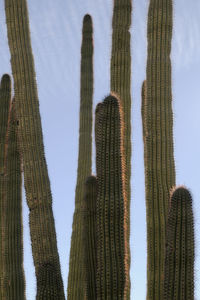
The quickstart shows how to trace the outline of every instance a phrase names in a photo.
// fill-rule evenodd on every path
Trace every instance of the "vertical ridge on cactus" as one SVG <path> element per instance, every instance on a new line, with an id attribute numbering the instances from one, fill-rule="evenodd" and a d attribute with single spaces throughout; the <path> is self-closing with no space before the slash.
<path id="1" fill-rule="evenodd" d="M 97 299 L 126 299 L 129 288 L 128 282 L 129 278 L 128 274 L 129 266 L 128 253 L 127 222 L 127 202 L 124 177 L 124 165 L 125 165 L 122 148 L 123 144 L 122 137 L 122 126 L 119 100 L 113 96 L 107 96 L 103 102 L 97 105 L 96 112 L 95 130 L 96 136 L 96 161 L 98 188 L 97 203 L 97 252 Z"/>
<path id="2" fill-rule="evenodd" d="M 81 75 L 80 108 L 79 140 L 78 168 L 77 173 L 77 178 L 75 198 L 75 210 L 73 218 L 71 243 L 68 282 L 68 287 L 67 292 L 69 300 L 80 300 L 84 299 L 86 290 L 84 283 L 85 281 L 83 251 L 83 240 L 82 236 L 83 226 L 82 227 L 83 217 L 82 207 L 84 196 L 84 183 L 87 177 L 91 174 L 92 156 L 92 112 L 93 90 L 93 36 L 92 19 L 90 15 L 85 15 L 83 22 L 81 55 Z"/>
<path id="3" fill-rule="evenodd" d="M 192 198 L 189 192 L 186 188 L 181 186 L 174 189 L 171 195 L 169 212 L 166 233 L 165 267 L 164 286 L 164 300 L 173 300 L 177 299 L 186 300 L 193 300 L 194 298 L 194 225 L 192 205 Z"/>
<path id="4" fill-rule="evenodd" d="M 11 101 L 11 83 L 10 76 L 7 74 L 3 75 L 3 76 L 1 80 L 0 91 L 0 226 L 0 260 L 0 300 L 2 300 L 3 294 L 2 296 L 3 290 L 3 268 L 2 247 L 2 238 L 5 234 L 3 231 L 3 225 L 2 221 L 3 213 L 3 194 L 4 184 L 5 152 L 6 135 L 7 131 L 9 113 L 9 109 Z"/>
<path id="5" fill-rule="evenodd" d="M 118 95 L 121 102 L 121 104 L 124 122 L 123 142 L 124 146 L 125 168 L 126 168 L 125 177 L 125 184 L 128 202 L 128 215 L 126 227 L 128 228 L 128 239 L 130 235 L 130 208 L 131 190 L 130 186 L 131 168 L 131 60 L 130 37 L 130 33 L 129 31 L 131 23 L 132 4 L 132 0 L 114 0 L 113 14 L 112 25 L 113 30 L 112 37 L 111 69 L 110 71 L 111 83 L 111 93 Z M 129 281 L 129 286 L 128 299 L 130 296 L 130 278 Z M 129 269 L 130 267 L 130 249 L 128 249 L 129 253 Z"/>
<path id="6" fill-rule="evenodd" d="M 173 127 L 172 101 L 171 82 L 171 63 L 170 58 L 172 31 L 172 0 L 161 1 L 155 0 L 150 0 L 148 15 L 148 26 L 147 30 L 148 46 L 148 51 L 146 75 L 146 102 L 145 115 L 143 119 L 145 124 L 144 129 L 146 128 L 144 140 L 145 154 L 145 175 L 146 195 L 147 217 L 147 257 L 148 261 L 147 272 L 147 300 L 162 300 L 163 282 L 164 284 L 164 259 L 165 237 L 166 223 L 168 210 L 169 194 L 170 189 L 175 185 L 175 172 L 173 152 L 173 135 L 172 131 Z"/>
<path id="7" fill-rule="evenodd" d="M 86 285 L 86 300 L 92 300 L 97 299 L 96 290 L 96 264 L 97 266 L 96 253 L 97 249 L 96 248 L 96 212 L 97 190 L 97 180 L 95 176 L 89 176 L 86 180 L 85 184 L 84 203 L 84 221 L 83 228 L 84 248 L 85 263 Z"/>
<path id="8" fill-rule="evenodd" d="M 10 109 L 8 127 L 5 146 L 4 182 L 3 204 L 2 221 L 2 229 L 4 233 L 2 246 L 3 268 L 2 266 L 3 274 L 2 299 L 11 300 L 15 299 L 18 300 L 25 300 L 25 281 L 23 265 L 23 240 L 22 207 L 22 185 L 21 164 L 21 160 L 17 140 L 17 121 L 15 111 L 15 105 L 13 101 Z M 9 90 L 9 98 L 11 94 Z"/>
<path id="9" fill-rule="evenodd" d="M 25 186 L 27 203 L 30 211 L 29 218 L 33 258 L 37 276 L 39 265 L 48 262 L 54 266 L 59 275 L 57 278 L 61 287 L 62 285 L 60 300 L 64 299 L 64 292 L 61 274 L 57 245 L 55 227 L 52 206 L 52 198 L 49 179 L 44 151 L 43 139 L 39 107 L 39 102 L 35 74 L 29 27 L 27 3 L 26 0 L 5 0 L 5 6 L 7 29 L 8 39 L 11 55 L 11 63 L 14 80 L 15 100 L 17 116 L 19 123 L 19 136 L 20 150 L 22 154 Z"/>

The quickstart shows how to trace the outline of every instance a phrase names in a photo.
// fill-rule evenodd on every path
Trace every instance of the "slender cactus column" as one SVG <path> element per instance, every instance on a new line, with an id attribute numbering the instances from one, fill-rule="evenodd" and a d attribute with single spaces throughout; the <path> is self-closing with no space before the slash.
<path id="1" fill-rule="evenodd" d="M 148 15 L 148 26 L 147 30 L 148 46 L 148 53 L 146 75 L 146 88 L 145 111 L 143 119 L 144 127 L 145 178 L 146 192 L 147 222 L 147 249 L 148 253 L 147 280 L 148 289 L 147 296 L 147 300 L 163 300 L 162 295 L 164 279 L 164 264 L 165 242 L 166 222 L 168 213 L 169 193 L 170 189 L 175 185 L 175 173 L 173 149 L 173 125 L 172 104 L 171 81 L 171 63 L 170 58 L 172 31 L 172 0 L 167 0 L 163 1 L 157 0 L 150 0 Z"/>
<path id="2" fill-rule="evenodd" d="M 2 299 L 11 300 L 15 299 L 18 300 L 25 300 L 25 282 L 23 264 L 23 240 L 22 207 L 22 186 L 21 163 L 21 159 L 17 142 L 17 121 L 15 111 L 14 102 L 13 100 L 10 112 L 5 148 L 4 184 L 2 221 L 2 229 L 4 233 L 2 246 L 3 268 L 3 274 Z"/>
<path id="3" fill-rule="evenodd" d="M 87 177 L 91 174 L 92 156 L 92 113 L 93 91 L 93 35 L 92 20 L 90 15 L 85 15 L 83 22 L 81 55 L 81 75 L 80 108 L 79 140 L 78 168 L 77 173 L 77 178 L 75 198 L 75 210 L 73 220 L 70 256 L 68 280 L 68 288 L 67 292 L 68 296 L 68 300 L 84 300 L 86 289 L 85 284 L 84 263 L 83 254 L 84 250 L 83 241 L 83 214 L 84 184 Z"/>
<path id="4" fill-rule="evenodd" d="M 5 149 L 6 137 L 8 122 L 9 113 L 9 109 L 11 101 L 11 81 L 9 75 L 5 74 L 2 78 L 1 80 L 0 91 L 0 226 L 0 260 L 0 300 L 2 300 L 3 294 L 2 296 L 3 290 L 3 272 L 2 245 L 2 238 L 5 234 L 2 221 L 3 211 L 3 193 L 4 179 L 4 175 L 5 169 L 4 171 L 5 163 Z"/>
<path id="5" fill-rule="evenodd" d="M 127 221 L 128 215 L 127 200 L 125 186 L 125 176 L 124 169 L 125 163 L 123 155 L 122 125 L 119 100 L 113 96 L 108 96 L 103 102 L 97 105 L 96 112 L 96 125 L 95 129 L 96 137 L 96 161 L 98 186 L 97 205 L 97 253 L 97 299 L 101 300 L 110 299 L 127 299 L 127 294 L 129 291 L 129 277 L 128 236 Z"/>
<path id="6" fill-rule="evenodd" d="M 53 265 L 57 275 L 57 283 L 60 287 L 60 294 L 58 299 L 64 299 L 64 292 L 60 269 L 60 265 L 57 246 L 55 227 L 52 209 L 52 199 L 49 179 L 45 157 L 44 150 L 42 130 L 39 109 L 39 103 L 35 75 L 33 56 L 31 46 L 28 17 L 28 13 L 26 0 L 5 0 L 5 6 L 9 45 L 11 54 L 11 59 L 12 71 L 14 79 L 14 84 L 17 116 L 19 123 L 19 137 L 20 149 L 22 154 L 26 197 L 30 212 L 29 219 L 32 247 L 32 251 L 37 275 L 39 266 L 45 263 L 49 263 Z"/>
<path id="7" fill-rule="evenodd" d="M 192 205 L 192 199 L 188 190 L 184 187 L 177 187 L 172 192 L 167 226 L 166 237 L 165 266 L 164 293 L 164 300 L 174 300 L 178 299 L 185 300 L 194 300 L 194 250 L 195 246 L 194 239 L 194 225 Z"/>

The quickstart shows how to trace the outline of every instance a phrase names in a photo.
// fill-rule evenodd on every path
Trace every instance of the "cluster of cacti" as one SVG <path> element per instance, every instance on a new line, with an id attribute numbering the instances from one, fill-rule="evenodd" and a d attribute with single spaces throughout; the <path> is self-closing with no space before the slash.
<path id="1" fill-rule="evenodd" d="M 103 300 L 107 299 L 130 300 L 130 250 L 129 246 L 130 224 L 131 129 L 131 66 L 130 33 L 132 6 L 132 0 L 114 0 L 112 25 L 113 29 L 110 76 L 112 93 L 97 105 L 95 115 L 96 177 L 91 175 L 92 159 L 92 113 L 93 91 L 93 34 L 92 19 L 90 15 L 85 15 L 83 22 L 81 55 L 79 149 L 75 204 L 72 231 L 67 296 L 71 300 Z M 8 75 L 3 76 L 0 88 L 0 275 L 0 300 L 25 299 L 25 283 L 23 266 L 21 191 L 21 160 L 22 158 L 27 203 L 29 208 L 29 221 L 33 256 L 37 281 L 37 300 L 49 299 L 61 300 L 65 299 L 56 240 L 55 226 L 52 209 L 52 199 L 45 157 L 33 58 L 31 46 L 26 0 L 5 0 L 5 8 L 12 69 L 14 81 L 15 101 L 11 103 L 11 81 Z M 142 112 L 144 151 L 147 220 L 147 250 L 148 254 L 147 273 L 147 300 L 194 300 L 194 238 L 192 200 L 189 191 L 183 187 L 174 188 L 170 197 L 170 190 L 175 184 L 175 172 L 173 152 L 173 127 L 170 56 L 172 32 L 172 0 L 161 1 L 151 0 L 149 5 L 147 34 L 148 42 L 148 51 L 146 77 L 142 87 Z"/>

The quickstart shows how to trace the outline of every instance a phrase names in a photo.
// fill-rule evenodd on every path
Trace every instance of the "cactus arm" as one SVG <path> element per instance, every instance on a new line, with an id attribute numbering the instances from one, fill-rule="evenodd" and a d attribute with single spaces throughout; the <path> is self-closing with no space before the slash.
<path id="1" fill-rule="evenodd" d="M 125 189 L 124 174 L 124 164 L 122 148 L 122 128 L 121 115 L 119 101 L 115 96 L 108 96 L 103 102 L 96 107 L 96 124 L 95 128 L 96 136 L 96 160 L 98 187 L 97 206 L 97 299 L 126 299 L 129 289 L 128 280 L 129 282 L 128 265 L 128 238 L 126 222 L 127 220 L 127 201 Z"/>
<path id="2" fill-rule="evenodd" d="M 81 56 L 81 75 L 80 106 L 79 140 L 78 168 L 77 173 L 77 179 L 75 197 L 75 210 L 73 218 L 71 243 L 68 282 L 68 287 L 67 292 L 69 300 L 80 300 L 84 299 L 85 289 L 84 283 L 85 279 L 83 264 L 83 253 L 82 224 L 83 220 L 82 211 L 82 207 L 84 195 L 84 183 L 87 177 L 91 174 L 92 156 L 92 113 L 93 91 L 93 36 L 92 19 L 90 15 L 85 15 L 83 22 Z"/>
<path id="3" fill-rule="evenodd" d="M 43 139 L 39 109 L 39 103 L 35 75 L 34 64 L 31 46 L 28 17 L 28 13 L 26 0 L 5 0 L 5 7 L 8 39 L 11 55 L 11 63 L 14 80 L 14 84 L 16 105 L 17 117 L 19 121 L 19 134 L 20 150 L 22 154 L 25 186 L 27 203 L 30 211 L 29 218 L 33 258 L 37 276 L 38 269 L 39 265 L 50 261 L 55 267 L 59 275 L 58 278 L 60 286 L 63 285 L 62 280 L 57 245 L 55 227 L 52 208 L 52 199 L 46 161 L 44 151 Z M 64 290 L 62 286 L 61 290 L 62 295 L 60 299 L 64 299 Z"/>
<path id="4" fill-rule="evenodd" d="M 178 187 L 173 190 L 171 195 L 169 212 L 166 233 L 165 267 L 164 286 L 164 300 L 172 299 L 173 300 L 179 299 L 184 300 L 194 300 L 194 225 L 192 205 L 192 198 L 188 190 L 184 187 Z"/>
<path id="5" fill-rule="evenodd" d="M 3 218 L 3 222 L 2 227 L 4 231 L 3 240 L 3 247 L 2 251 L 3 259 L 3 285 L 2 289 L 3 295 L 3 299 L 12 300 L 14 299 L 19 300 L 25 300 L 25 281 L 23 265 L 23 251 L 22 206 L 22 186 L 21 159 L 17 139 L 17 123 L 14 100 L 11 105 L 5 149 L 5 158 L 4 191 L 3 200 L 4 204 L 3 206 L 4 210 L 2 214 Z"/>
<path id="6" fill-rule="evenodd" d="M 153 300 L 162 299 L 164 271 L 164 257 L 165 237 L 166 223 L 168 210 L 169 192 L 171 188 L 175 185 L 175 172 L 173 152 L 173 135 L 172 131 L 173 125 L 171 84 L 171 63 L 170 58 L 172 31 L 172 0 L 161 1 L 155 0 L 150 0 L 148 15 L 148 26 L 147 30 L 148 46 L 148 51 L 146 75 L 146 103 L 145 116 L 143 120 L 145 124 L 144 128 L 145 136 L 144 140 L 146 197 L 147 217 L 147 257 L 148 261 L 147 274 L 147 300 Z"/>

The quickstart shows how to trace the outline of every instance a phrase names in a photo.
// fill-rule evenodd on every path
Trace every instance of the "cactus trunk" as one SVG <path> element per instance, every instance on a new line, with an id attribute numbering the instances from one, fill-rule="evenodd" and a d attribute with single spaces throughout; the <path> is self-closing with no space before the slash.
<path id="1" fill-rule="evenodd" d="M 192 199 L 188 190 L 183 187 L 178 187 L 172 192 L 167 226 L 166 235 L 166 243 L 165 266 L 164 293 L 164 300 L 174 300 L 178 299 L 185 300 L 193 300 L 194 298 L 194 226 L 192 204 Z"/>
<path id="2" fill-rule="evenodd" d="M 147 249 L 148 255 L 147 278 L 147 300 L 162 300 L 163 282 L 164 284 L 164 259 L 165 239 L 166 223 L 168 211 L 169 193 L 170 189 L 175 185 L 175 172 L 173 150 L 173 125 L 172 104 L 171 81 L 171 63 L 170 58 L 172 31 L 172 0 L 161 1 L 157 0 L 150 0 L 148 15 L 148 27 L 147 31 L 148 43 L 148 52 L 146 76 L 146 93 L 145 105 L 143 109 L 144 114 L 143 119 L 144 134 L 145 172 L 146 197 L 147 217 Z"/>
<path id="3" fill-rule="evenodd" d="M 97 299 L 126 299 L 129 291 L 129 270 L 128 259 L 127 210 L 127 200 L 125 187 L 124 158 L 123 154 L 122 125 L 119 100 L 113 96 L 108 96 L 102 103 L 98 104 L 96 111 L 96 162 L 98 186 L 97 207 L 97 278 Z"/>
<path id="4" fill-rule="evenodd" d="M 86 285 L 86 300 L 93 300 L 97 298 L 96 291 L 96 267 L 97 263 L 96 256 L 96 213 L 97 189 L 97 180 L 95 176 L 91 176 L 87 178 L 85 184 L 84 207 L 84 222 L 83 226 L 84 230 L 83 236 L 84 240 L 85 250 L 84 254 L 85 258 L 85 263 Z"/>
<path id="5" fill-rule="evenodd" d="M 61 286 L 60 299 L 64 299 L 64 292 L 60 269 L 60 265 L 57 247 L 55 227 L 52 208 L 52 199 L 46 161 L 45 158 L 41 122 L 39 110 L 39 103 L 35 75 L 34 64 L 31 46 L 28 18 L 28 13 L 26 0 L 5 0 L 5 5 L 7 28 L 8 38 L 11 55 L 11 63 L 14 80 L 14 84 L 17 116 L 19 123 L 19 134 L 20 150 L 22 154 L 25 186 L 27 203 L 30 211 L 29 219 L 33 257 L 37 275 L 39 266 L 48 262 L 53 264 L 58 275 L 57 278 L 59 286 Z"/>
<path id="6" fill-rule="evenodd" d="M 4 186 L 2 219 L 3 241 L 2 246 L 3 268 L 2 266 L 3 274 L 2 299 L 11 300 L 15 299 L 18 300 L 25 300 L 25 282 L 23 266 L 23 248 L 22 215 L 22 185 L 21 164 L 21 160 L 17 142 L 17 122 L 14 102 L 12 102 L 9 119 L 5 148 Z M 8 96 L 11 96 L 10 92 Z"/>
<path id="7" fill-rule="evenodd" d="M 78 163 L 77 178 L 75 198 L 75 210 L 73 220 L 70 256 L 68 280 L 68 288 L 67 292 L 69 300 L 80 300 L 84 299 L 86 290 L 85 283 L 84 264 L 83 253 L 84 249 L 83 242 L 83 211 L 84 187 L 84 183 L 87 177 L 91 174 L 92 156 L 92 111 L 93 89 L 93 35 L 92 20 L 90 16 L 86 15 L 83 21 L 82 41 L 81 54 L 81 70 L 80 113 L 79 138 L 79 150 Z"/>

